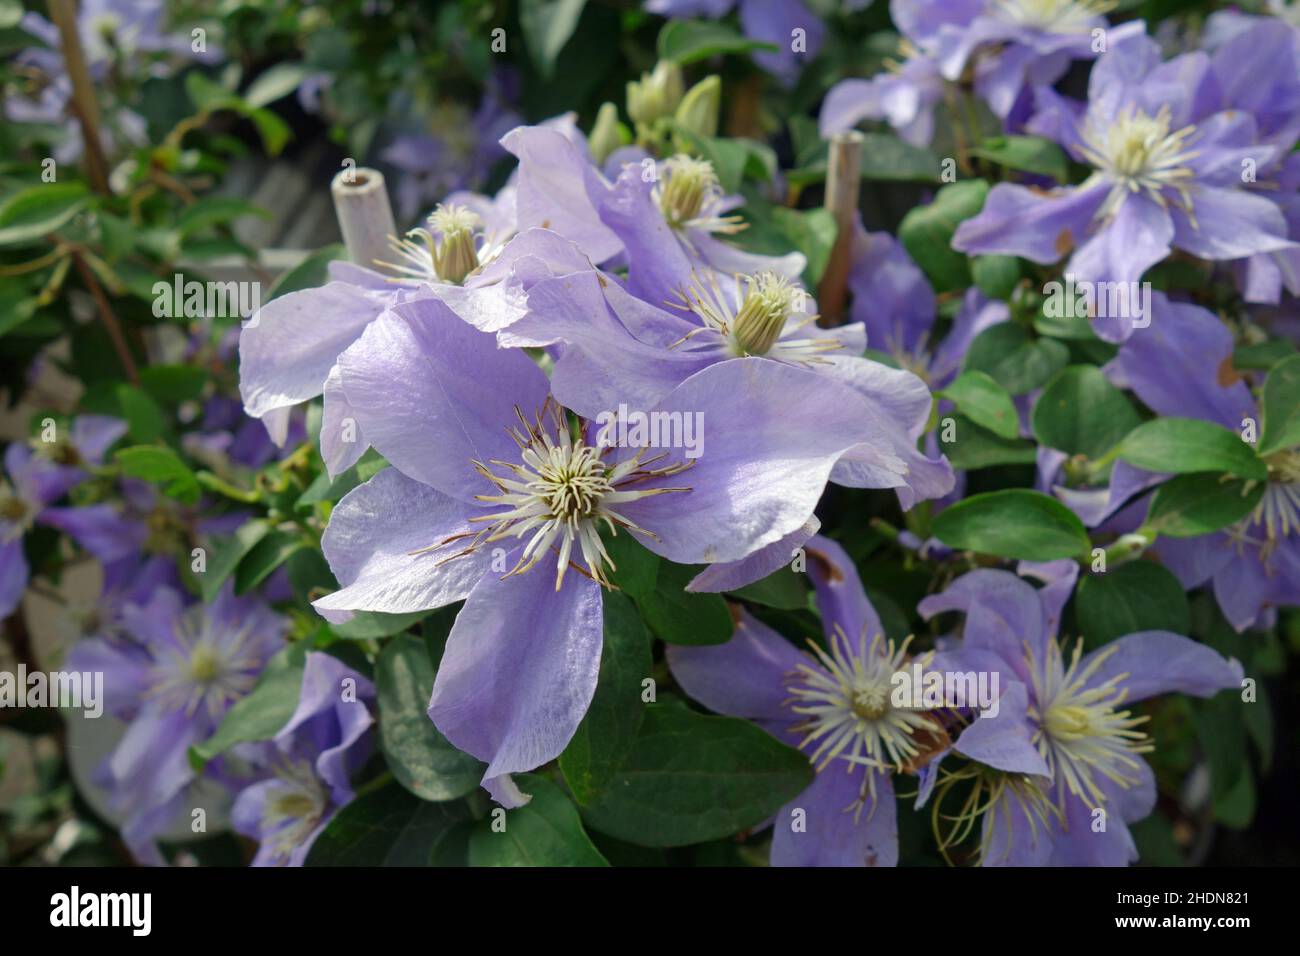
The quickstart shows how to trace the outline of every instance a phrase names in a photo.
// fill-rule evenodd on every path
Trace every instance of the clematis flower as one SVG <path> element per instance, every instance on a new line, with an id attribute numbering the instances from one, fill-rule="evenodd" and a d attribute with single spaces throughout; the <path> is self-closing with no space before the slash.
<path id="1" fill-rule="evenodd" d="M 1209 64 L 1202 55 L 1188 54 L 1162 64 L 1156 43 L 1144 35 L 1117 42 L 1092 70 L 1087 111 L 1075 125 L 1062 121 L 1062 145 L 1096 170 L 1082 184 L 1046 192 L 1003 182 L 991 190 L 981 213 L 958 226 L 952 246 L 967 253 L 1006 253 L 1048 265 L 1069 254 L 1066 272 L 1077 279 L 1095 282 L 1134 282 L 1175 247 L 1207 260 L 1229 260 L 1292 248 L 1283 214 L 1274 203 L 1244 188 L 1241 174 L 1243 160 L 1265 169 L 1279 157 L 1276 147 L 1260 142 L 1252 116 L 1231 108 L 1205 115 L 1203 111 Z M 1124 341 L 1132 331 L 1132 315 L 1093 319 L 1096 332 L 1109 341 Z"/>
<path id="2" fill-rule="evenodd" d="M 838 383 L 800 368 L 750 358 L 712 365 L 687 378 L 648 409 L 649 414 L 701 416 L 709 430 L 693 460 L 679 448 L 618 447 L 595 440 L 593 426 L 572 427 L 542 371 L 522 350 L 498 348 L 495 337 L 468 326 L 435 297 L 400 304 L 381 315 L 339 359 L 341 389 L 363 432 L 392 466 L 348 494 L 335 509 L 321 545 L 342 589 L 313 603 L 326 619 L 337 623 L 362 610 L 394 612 L 425 610 L 464 600 L 446 647 L 429 706 L 432 720 L 454 745 L 488 763 L 484 782 L 499 800 L 513 802 L 505 776 L 537 767 L 564 750 L 594 694 L 602 637 L 601 588 L 612 565 L 600 535 L 625 532 L 670 561 L 688 563 L 736 562 L 797 533 L 809 522 L 825 483 L 839 459 L 860 445 L 872 422 L 871 411 Z"/>
<path id="3" fill-rule="evenodd" d="M 900 46 L 900 60 L 886 61 L 886 71 L 868 79 L 853 77 L 839 81 L 827 92 L 819 117 L 820 132 L 824 139 L 849 130 L 865 119 L 888 121 L 904 141 L 919 147 L 930 146 L 935 130 L 934 110 L 943 99 L 945 91 L 944 78 L 937 63 L 905 41 Z"/>
<path id="4" fill-rule="evenodd" d="M 803 370 L 838 386 L 845 402 L 864 411 L 870 424 L 860 436 L 861 444 L 838 461 L 831 478 L 848 487 L 894 488 L 904 507 L 947 493 L 954 483 L 951 468 L 943 457 L 928 457 L 916 449 L 930 415 L 931 393 L 915 375 L 861 357 L 865 344 L 862 326 L 857 323 L 827 330 L 816 326 L 806 292 L 774 273 L 724 279 L 713 273 L 695 273 L 670 313 L 634 297 L 605 275 L 590 270 L 539 281 L 528 292 L 528 315 L 498 334 L 502 345 L 537 347 L 562 345 L 552 376 L 553 392 L 563 405 L 592 420 L 621 409 L 647 410 L 700 370 L 737 361 Z"/>
<path id="5" fill-rule="evenodd" d="M 1032 87 L 1052 85 L 1064 75 L 1072 61 L 1091 59 L 1098 55 L 1096 36 L 1101 31 L 1108 47 L 1143 30 L 1141 22 L 1110 28 L 1103 14 L 1111 4 L 1085 0 L 913 0 L 891 0 L 891 16 L 910 45 L 934 61 L 943 78 L 955 82 L 973 65 L 975 89 L 998 117 L 1005 120 Z"/>
<path id="6" fill-rule="evenodd" d="M 958 836 L 980 826 L 980 861 L 985 865 L 1123 866 L 1138 856 L 1127 826 L 1148 816 L 1156 799 L 1154 775 L 1142 756 L 1155 748 L 1143 725 L 1149 719 L 1128 709 L 1136 702 L 1171 691 L 1209 698 L 1221 690 L 1241 687 L 1242 665 L 1190 639 L 1165 631 L 1137 631 L 1084 655 L 1081 641 L 1070 647 L 1056 636 L 1059 611 L 1073 586 L 1074 567 L 1062 587 L 1038 590 L 1011 572 L 985 569 L 968 572 L 942 593 L 925 598 L 917 607 L 924 618 L 956 610 L 966 615 L 960 643 L 937 654 L 933 667 L 945 670 L 998 670 L 1006 690 L 996 716 L 978 716 L 957 738 L 953 748 L 982 765 L 952 773 L 940 768 L 931 794 L 939 818 L 945 797 L 959 784 L 971 784 L 975 793 L 957 815 Z"/>
<path id="7" fill-rule="evenodd" d="M 129 723 L 126 734 L 105 762 L 100 776 L 110 791 L 110 807 L 127 816 L 121 832 L 136 857 L 145 862 L 162 863 L 153 840 L 177 817 L 189 786 L 199 778 L 188 759 L 189 748 L 209 738 L 231 706 L 251 691 L 269 658 L 282 646 L 288 624 L 253 596 L 236 597 L 229 581 L 210 605 L 186 605 L 178 591 L 156 588 L 145 604 L 127 606 L 123 615 L 128 641 L 88 640 L 73 647 L 66 664 L 71 669 L 104 673 L 105 709 Z"/>
<path id="8" fill-rule="evenodd" d="M 349 778 L 366 762 L 372 750 L 371 730 L 375 691 L 372 683 L 332 656 L 319 652 L 307 653 L 298 704 L 292 717 L 271 741 L 242 756 L 255 761 L 261 778 L 239 791 L 231 811 L 234 830 L 260 842 L 253 866 L 302 866 L 315 840 L 338 811 L 354 797 Z"/>
<path id="9" fill-rule="evenodd" d="M 109 417 L 87 415 L 74 420 L 66 439 L 56 430 L 57 441 L 25 443 L 16 441 L 9 444 L 4 453 L 4 475 L 0 476 L 0 618 L 7 617 L 16 608 L 27 585 L 30 571 L 23 549 L 23 537 L 35 522 L 61 527 L 67 510 L 51 506 L 88 477 L 81 466 L 101 464 L 105 452 L 126 432 L 126 423 Z"/>
<path id="10" fill-rule="evenodd" d="M 513 238 L 513 196 L 501 195 L 496 201 L 463 195 L 436 210 L 427 224 L 394 241 L 392 268 L 397 278 L 349 263 L 330 263 L 330 282 L 321 287 L 289 293 L 264 305 L 240 332 L 240 390 L 246 413 L 263 421 L 276 444 L 284 446 L 293 406 L 336 389 L 336 359 L 386 307 L 430 295 L 444 300 L 465 320 L 487 329 L 505 326 L 524 313 L 523 292 L 531 278 L 590 267 L 588 259 L 573 245 L 546 229 L 528 229 Z M 338 420 L 327 417 L 322 429 L 328 440 L 321 448 L 331 475 L 350 467 L 369 447 L 362 434 L 344 441 Z M 344 410 L 336 400 L 335 411 Z"/>
<path id="11" fill-rule="evenodd" d="M 1225 530 L 1197 537 L 1157 540 L 1154 549 L 1187 589 L 1210 583 L 1224 616 L 1238 632 L 1270 622 L 1272 608 L 1300 603 L 1300 448 L 1277 450 L 1266 459 L 1268 474 L 1263 497 L 1250 515 Z M 1240 434 L 1247 421 L 1262 422 L 1261 412 L 1245 381 L 1232 369 L 1233 336 L 1220 320 L 1206 309 L 1157 296 L 1153 300 L 1153 326 L 1134 336 L 1120 350 L 1113 375 L 1159 415 L 1207 420 Z M 1148 486 L 1163 477 L 1132 469 Z"/>
<path id="12" fill-rule="evenodd" d="M 931 654 L 909 659 L 907 640 L 898 645 L 884 637 L 881 621 L 866 595 L 853 563 L 838 544 L 817 535 L 805 547 L 824 631 L 825 647 L 810 640 L 811 652 L 803 651 L 742 609 L 735 632 L 728 643 L 712 646 L 669 645 L 666 652 L 672 676 L 691 697 L 718 713 L 750 719 L 778 738 L 806 753 L 817 772 L 813 783 L 778 812 L 774 821 L 771 863 L 778 866 L 896 866 L 898 845 L 893 775 L 914 768 L 947 743 L 940 721 L 931 712 L 893 706 L 894 675 L 916 663 L 927 668 Z M 804 811 L 802 827 L 791 826 L 798 810 Z"/>

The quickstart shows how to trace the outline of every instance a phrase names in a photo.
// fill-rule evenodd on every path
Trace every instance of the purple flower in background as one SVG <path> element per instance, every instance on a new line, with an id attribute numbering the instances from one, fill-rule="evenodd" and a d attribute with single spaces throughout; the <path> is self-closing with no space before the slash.
<path id="1" fill-rule="evenodd" d="M 1006 119 L 1023 95 L 1034 86 L 1050 86 L 1062 77 L 1073 60 L 1090 59 L 1109 46 L 1144 30 L 1141 22 L 1110 28 L 1103 14 L 1111 4 L 1082 0 L 891 0 L 891 15 L 911 47 L 933 60 L 942 77 L 956 82 L 972 64 L 975 89 L 999 118 Z"/>
<path id="2" fill-rule="evenodd" d="M 770 43 L 778 47 L 777 51 L 758 51 L 753 54 L 755 62 L 786 86 L 792 86 L 797 80 L 805 61 L 816 56 L 824 39 L 825 25 L 801 0 L 736 0 L 645 0 L 645 10 L 670 18 L 702 18 L 712 20 L 722 19 L 736 5 L 742 30 L 749 39 Z M 793 44 L 796 30 L 803 30 L 803 51 L 795 51 Z M 849 9 L 864 9 L 871 1 L 845 3 Z"/>
<path id="3" fill-rule="evenodd" d="M 1084 655 L 1081 640 L 1071 651 L 1055 636 L 1061 608 L 1072 589 L 1075 567 L 1058 584 L 1039 590 L 1008 571 L 978 570 L 967 573 L 942 593 L 925 598 L 918 607 L 924 618 L 954 610 L 966 615 L 960 643 L 937 653 L 933 667 L 939 670 L 1000 672 L 1005 690 L 997 715 L 977 717 L 958 737 L 954 749 L 990 769 L 963 771 L 945 778 L 942 769 L 933 794 L 940 803 L 952 783 L 977 777 L 982 787 L 979 812 L 964 811 L 958 822 L 965 827 L 981 824 L 981 860 L 984 865 L 1122 866 L 1136 859 L 1136 849 L 1127 825 L 1147 817 L 1156 799 L 1154 775 L 1141 755 L 1155 749 L 1143 726 L 1148 719 L 1128 709 L 1132 704 L 1160 694 L 1176 692 L 1205 697 L 1242 684 L 1242 665 L 1188 638 L 1164 631 L 1138 631 Z"/>
<path id="4" fill-rule="evenodd" d="M 252 748 L 244 755 L 255 761 L 261 778 L 238 792 L 232 811 L 233 829 L 260 842 L 252 866 L 302 865 L 313 843 L 338 810 L 354 798 L 349 778 L 366 762 L 373 748 L 370 733 L 375 692 L 373 684 L 332 656 L 319 652 L 308 652 L 295 714 L 269 743 Z"/>
<path id="5" fill-rule="evenodd" d="M 50 507 L 88 477 L 81 465 L 99 465 L 105 452 L 127 431 L 125 423 L 111 417 L 86 415 L 75 419 L 65 440 L 55 431 L 53 441 L 11 442 L 4 453 L 4 474 L 0 476 L 0 618 L 7 617 L 16 608 L 27 585 L 30 571 L 23 550 L 23 537 L 35 522 L 61 527 L 61 518 L 69 509 Z"/>
<path id="6" fill-rule="evenodd" d="M 753 359 L 715 364 L 691 376 L 645 411 L 704 422 L 694 449 L 601 441 L 589 427 L 572 431 L 542 371 L 523 350 L 498 348 L 495 336 L 471 328 L 435 297 L 398 305 L 381 315 L 339 359 L 342 396 L 373 446 L 393 465 L 350 493 L 335 508 L 321 545 L 342 589 L 313 603 L 329 621 L 344 621 L 360 610 L 395 612 L 428 610 L 464 599 L 434 686 L 429 716 L 454 745 L 489 763 L 484 782 L 502 802 L 513 799 L 503 776 L 532 769 L 557 756 L 572 736 L 594 693 L 602 640 L 601 587 L 611 563 L 599 533 L 630 533 L 652 550 L 677 563 L 735 562 L 798 532 L 807 524 L 836 461 L 861 443 L 870 421 L 864 408 L 831 379 L 795 367 Z"/>
<path id="7" fill-rule="evenodd" d="M 851 129 L 864 119 L 883 120 L 896 129 L 903 140 L 918 147 L 929 146 L 935 131 L 934 111 L 945 93 L 944 79 L 936 61 L 906 45 L 900 61 L 886 61 L 887 71 L 869 79 L 849 78 L 836 83 L 826 95 L 819 118 L 820 133 L 825 138 Z"/>
<path id="8" fill-rule="evenodd" d="M 398 134 L 380 157 L 399 171 L 394 192 L 399 218 L 408 221 L 440 197 L 456 191 L 476 189 L 481 186 L 492 166 L 506 154 L 500 143 L 502 137 L 521 122 L 521 118 L 508 103 L 507 83 L 495 74 L 490 80 L 474 113 L 457 104 L 441 104 L 425 120 L 426 130 Z"/>
<path id="9" fill-rule="evenodd" d="M 734 635 L 726 644 L 696 647 L 669 644 L 666 656 L 674 678 L 689 695 L 718 713 L 751 719 L 775 736 L 807 754 L 817 773 L 811 786 L 779 810 L 774 821 L 771 863 L 778 866 L 894 866 L 899 859 L 893 775 L 923 760 L 942 736 L 941 724 L 927 711 L 893 706 L 894 674 L 911 666 L 906 640 L 900 646 L 885 639 L 881 622 L 865 593 L 855 567 L 840 545 L 817 536 L 807 543 L 808 569 L 814 583 L 827 646 L 810 642 L 812 653 L 804 652 L 743 610 Z M 791 824 L 798 810 L 804 811 L 804 829 Z M 926 668 L 930 654 L 914 661 Z"/>
<path id="10" fill-rule="evenodd" d="M 952 246 L 964 252 L 1016 254 L 1046 265 L 1070 255 L 1065 271 L 1077 279 L 1095 282 L 1134 282 L 1175 247 L 1208 260 L 1234 259 L 1292 248 L 1285 219 L 1276 204 L 1243 188 L 1243 161 L 1265 169 L 1279 157 L 1278 148 L 1259 141 L 1253 116 L 1233 108 L 1207 114 L 1213 84 L 1208 59 L 1191 53 L 1162 64 L 1155 42 L 1144 35 L 1118 42 L 1092 69 L 1087 110 L 1077 123 L 1062 125 L 1061 142 L 1078 158 L 1096 169 L 1084 183 L 1047 192 L 1005 182 L 993 187 L 981 213 L 959 225 Z M 1122 341 L 1132 332 L 1132 315 L 1094 318 L 1094 328 L 1105 340 Z"/>
<path id="11" fill-rule="evenodd" d="M 1220 532 L 1191 538 L 1159 539 L 1153 548 L 1188 590 L 1209 583 L 1226 618 L 1237 631 L 1268 624 L 1272 607 L 1300 604 L 1300 450 L 1287 447 L 1267 456 L 1268 473 L 1263 498 L 1249 516 Z M 1143 403 L 1160 415 L 1208 420 L 1240 434 L 1249 420 L 1259 425 L 1263 418 L 1249 388 L 1232 366 L 1233 336 L 1220 320 L 1204 308 L 1153 297 L 1153 325 L 1130 338 L 1120 350 L 1111 376 L 1136 393 Z M 1160 478 L 1132 468 L 1148 484 Z"/>
<path id="12" fill-rule="evenodd" d="M 163 861 L 152 840 L 173 821 L 183 806 L 186 789 L 199 778 L 188 758 L 188 749 L 210 737 L 231 705 L 251 691 L 269 658 L 282 646 L 288 624 L 254 596 L 235 597 L 229 581 L 210 605 L 186 605 L 178 592 L 164 588 L 154 589 L 146 603 L 126 606 L 123 616 L 127 640 L 92 639 L 76 645 L 69 654 L 68 668 L 104 673 L 105 708 L 129 724 L 125 735 L 102 767 L 101 778 L 110 791 L 110 806 L 127 816 L 121 833 L 139 860 L 159 864 Z"/>

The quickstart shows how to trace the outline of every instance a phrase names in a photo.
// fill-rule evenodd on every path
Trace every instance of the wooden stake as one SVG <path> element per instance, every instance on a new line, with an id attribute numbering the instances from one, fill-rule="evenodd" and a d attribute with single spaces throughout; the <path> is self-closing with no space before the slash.
<path id="1" fill-rule="evenodd" d="M 824 205 L 834 216 L 837 228 L 836 240 L 818 291 L 818 302 L 821 315 L 821 324 L 827 327 L 842 324 L 850 262 L 855 220 L 858 212 L 862 134 L 856 131 L 834 134 L 829 146 L 828 165 Z"/>
<path id="2" fill-rule="evenodd" d="M 50 17 L 59 30 L 61 51 L 72 87 L 72 108 L 81 127 L 86 174 L 93 189 L 102 195 L 109 195 L 108 167 L 99 136 L 100 114 L 94 85 L 87 66 L 78 31 L 75 0 L 46 0 Z"/>
<path id="3" fill-rule="evenodd" d="M 350 259 L 356 264 L 391 274 L 393 270 L 377 263 L 395 258 L 390 242 L 397 232 L 383 176 L 378 170 L 363 168 L 346 168 L 335 176 L 331 184 L 331 193 L 341 233 Z"/>

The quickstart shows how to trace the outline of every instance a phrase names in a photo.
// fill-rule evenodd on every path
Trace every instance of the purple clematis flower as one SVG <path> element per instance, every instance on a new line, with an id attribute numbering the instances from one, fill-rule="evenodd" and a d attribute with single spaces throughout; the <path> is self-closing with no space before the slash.
<path id="1" fill-rule="evenodd" d="M 210 737 L 231 705 L 251 691 L 269 658 L 282 646 L 288 624 L 254 596 L 235 597 L 229 581 L 210 605 L 186 605 L 178 591 L 156 588 L 146 604 L 128 605 L 123 613 L 127 640 L 92 639 L 76 645 L 69 654 L 68 668 L 104 673 L 105 709 L 129 723 L 128 731 L 104 765 L 101 776 L 110 791 L 111 807 L 128 816 L 121 832 L 138 859 L 158 864 L 163 861 L 153 842 L 181 810 L 187 788 L 199 778 L 188 759 L 189 748 Z"/>
<path id="2" fill-rule="evenodd" d="M 1109 5 L 1088 0 L 1060 0 L 1046 3 L 1035 0 L 891 0 L 891 15 L 911 47 L 932 59 L 943 78 L 955 82 L 973 65 L 975 89 L 999 118 L 1006 119 L 1032 87 L 1050 86 L 1062 77 L 1073 60 L 1093 59 L 1099 52 L 1099 37 L 1105 38 L 1101 50 L 1143 30 L 1141 22 L 1111 28 L 1102 14 Z"/>
<path id="3" fill-rule="evenodd" d="M 255 761 L 262 777 L 239 792 L 232 809 L 233 829 L 261 843 L 252 866 L 302 866 L 315 840 L 338 811 L 354 797 L 349 778 L 366 762 L 372 750 L 371 730 L 375 690 L 373 684 L 332 656 L 319 652 L 307 653 L 298 705 L 292 717 L 269 743 L 256 747 Z"/>
<path id="4" fill-rule="evenodd" d="M 751 358 L 711 365 L 690 376 L 646 409 L 648 415 L 705 422 L 694 459 L 672 441 L 601 443 L 590 425 L 574 431 L 543 372 L 523 350 L 498 348 L 495 336 L 469 327 L 435 297 L 400 304 L 381 315 L 339 359 L 341 391 L 372 445 L 393 465 L 347 495 L 335 509 L 321 545 L 342 589 L 313 603 L 329 621 L 347 620 L 355 611 L 410 612 L 465 600 L 448 641 L 430 704 L 430 718 L 455 745 L 488 763 L 484 783 L 506 801 L 505 775 L 534 768 L 558 755 L 571 738 L 594 693 L 602 640 L 601 588 L 610 562 L 599 531 L 631 533 L 659 555 L 684 564 L 736 562 L 800 532 L 809 522 L 826 481 L 841 458 L 860 446 L 873 421 L 870 410 L 833 379 L 791 366 Z"/>
<path id="5" fill-rule="evenodd" d="M 865 593 L 854 565 L 839 545 L 818 535 L 807 543 L 808 569 L 814 583 L 827 646 L 810 642 L 812 653 L 802 651 L 742 609 L 732 640 L 717 646 L 668 646 L 667 659 L 675 680 L 693 698 L 719 713 L 751 719 L 775 736 L 807 754 L 817 773 L 813 783 L 775 816 L 771 863 L 778 866 L 894 866 L 899 858 L 893 775 L 926 759 L 944 733 L 938 720 L 927 711 L 893 706 L 894 674 L 911 666 L 906 641 L 899 645 L 885 639 L 880 619 Z M 803 810 L 805 827 L 791 826 L 797 810 Z M 926 654 L 915 660 L 925 669 L 931 655 Z"/>
<path id="6" fill-rule="evenodd" d="M 997 715 L 977 717 L 957 738 L 954 749 L 979 764 L 953 774 L 938 768 L 933 791 L 923 786 L 922 797 L 934 796 L 938 815 L 947 792 L 959 782 L 974 782 L 977 795 L 957 817 L 959 835 L 981 825 L 980 855 L 983 865 L 1123 866 L 1137 858 L 1128 826 L 1151 813 L 1156 795 L 1153 772 L 1140 755 L 1154 749 L 1149 735 L 1141 728 L 1147 719 L 1130 711 L 1130 704 L 1164 693 L 1177 692 L 1203 697 L 1242 685 L 1242 665 L 1190 639 L 1165 631 L 1135 632 L 1084 655 L 1081 641 L 1071 651 L 1055 636 L 1061 607 L 1069 596 L 1077 570 L 1037 566 L 1056 582 L 1040 590 L 1010 572 L 984 569 L 967 573 L 942 593 L 926 598 L 917 606 L 924 618 L 955 610 L 966 615 L 960 643 L 937 653 L 933 667 L 940 670 L 999 672 L 1005 690 Z"/>
<path id="7" fill-rule="evenodd" d="M 919 147 L 929 146 L 935 131 L 934 110 L 944 97 L 945 81 L 937 62 L 909 45 L 905 45 L 901 60 L 887 62 L 887 71 L 868 79 L 853 77 L 838 82 L 827 92 L 819 118 L 820 133 L 825 138 L 849 130 L 865 119 L 888 121 L 904 141 Z"/>
<path id="8" fill-rule="evenodd" d="M 1187 589 L 1212 582 L 1214 594 L 1226 618 L 1237 631 L 1267 624 L 1272 607 L 1300 604 L 1300 449 L 1279 450 L 1266 459 L 1269 473 L 1263 497 L 1253 513 L 1222 532 L 1191 538 L 1158 540 L 1154 549 Z M 1147 406 L 1161 415 L 1208 420 L 1240 434 L 1249 421 L 1262 422 L 1260 410 L 1246 383 L 1232 367 L 1233 336 L 1218 318 L 1200 306 L 1172 302 L 1159 295 L 1153 299 L 1153 326 L 1130 338 L 1120 350 L 1112 377 L 1133 390 Z M 1164 477 L 1132 469 L 1143 483 L 1139 491 Z"/>
<path id="9" fill-rule="evenodd" d="M 11 442 L 4 454 L 4 475 L 0 477 L 0 618 L 7 617 L 16 608 L 27 585 L 30 571 L 23 550 L 23 537 L 36 521 L 62 528 L 62 518 L 69 509 L 52 507 L 53 503 L 89 476 L 80 466 L 101 464 L 105 452 L 126 432 L 126 423 L 113 418 L 87 415 L 74 420 L 67 437 L 50 442 Z"/>
<path id="10" fill-rule="evenodd" d="M 1143 35 L 1117 42 L 1092 70 L 1087 111 L 1076 123 L 1060 118 L 1058 139 L 1078 159 L 1096 170 L 1084 183 L 1047 192 L 1015 184 L 999 183 L 989 194 L 982 212 L 958 226 L 952 246 L 967 253 L 1005 253 L 1048 264 L 1070 254 L 1065 273 L 1090 282 L 1137 282 L 1146 270 L 1177 248 L 1208 260 L 1231 260 L 1296 248 L 1287 237 L 1287 223 L 1276 204 L 1243 187 L 1243 162 L 1265 170 L 1280 158 L 1278 147 L 1259 140 L 1257 124 L 1249 113 L 1229 108 L 1214 111 L 1216 79 L 1204 54 L 1187 54 L 1162 64 L 1155 41 Z M 1131 333 L 1134 315 L 1093 319 L 1096 332 L 1109 341 L 1123 341 Z"/>

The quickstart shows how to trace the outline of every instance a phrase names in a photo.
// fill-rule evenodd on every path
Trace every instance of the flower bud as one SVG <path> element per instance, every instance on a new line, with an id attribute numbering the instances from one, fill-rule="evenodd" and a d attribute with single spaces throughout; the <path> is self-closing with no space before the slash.
<path id="1" fill-rule="evenodd" d="M 719 76 L 711 75 L 693 86 L 686 94 L 676 111 L 675 118 L 678 125 L 691 133 L 701 137 L 711 138 L 716 136 L 718 128 L 721 93 L 721 82 Z"/>
<path id="2" fill-rule="evenodd" d="M 652 73 L 644 74 L 639 82 L 627 83 L 627 113 L 635 123 L 649 126 L 662 118 L 671 117 L 681 102 L 684 94 L 684 81 L 680 66 L 674 62 L 661 60 L 656 65 Z"/>
<path id="3" fill-rule="evenodd" d="M 596 121 L 588 137 L 588 145 L 593 160 L 599 165 L 613 152 L 627 142 L 619 121 L 617 107 L 610 101 L 602 104 L 598 112 Z"/>

